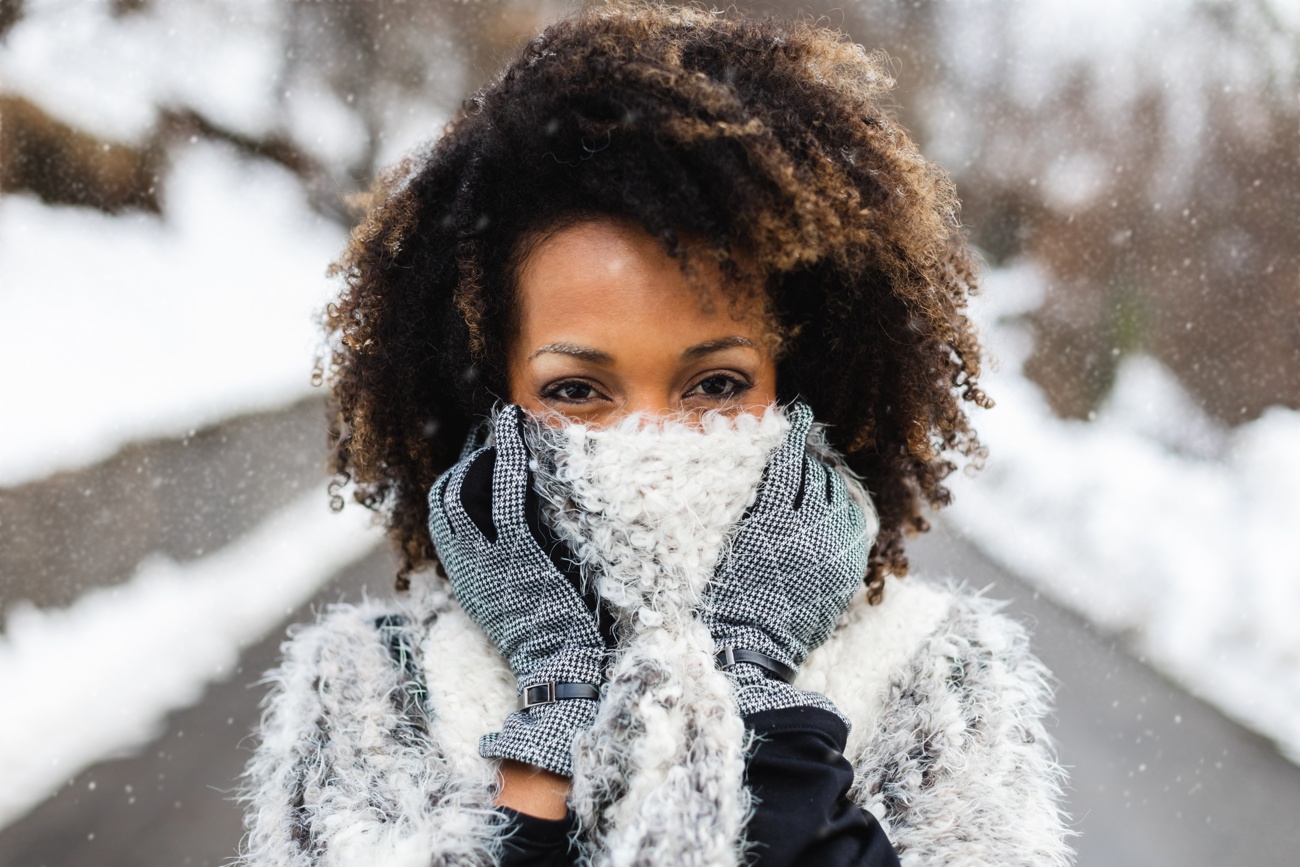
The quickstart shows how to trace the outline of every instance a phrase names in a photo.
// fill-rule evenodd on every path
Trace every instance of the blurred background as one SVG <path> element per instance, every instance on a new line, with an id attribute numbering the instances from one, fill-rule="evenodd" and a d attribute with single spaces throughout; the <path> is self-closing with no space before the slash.
<path id="1" fill-rule="evenodd" d="M 579 4 L 537 0 L 0 0 L 0 299 L 8 322 L 0 356 L 0 865 L 220 864 L 234 855 L 242 830 L 233 793 L 284 629 L 327 602 L 389 592 L 394 564 L 362 509 L 328 510 L 323 397 L 311 384 L 319 312 L 336 288 L 324 275 L 355 218 L 348 202 L 385 165 L 438 134 L 454 109 L 548 21 Z M 956 180 L 969 232 L 988 266 L 973 309 L 991 353 L 984 383 L 998 406 L 975 417 L 990 454 L 984 472 L 954 475 L 956 502 L 913 547 L 914 571 L 984 587 L 1034 628 L 1035 646 L 1060 680 L 1054 732 L 1071 773 L 1070 807 L 1081 865 L 1296 864 L 1300 857 L 1300 500 L 1300 0 L 851 0 L 842 4 L 736 3 L 740 10 L 810 16 L 893 58 L 896 115 Z"/>

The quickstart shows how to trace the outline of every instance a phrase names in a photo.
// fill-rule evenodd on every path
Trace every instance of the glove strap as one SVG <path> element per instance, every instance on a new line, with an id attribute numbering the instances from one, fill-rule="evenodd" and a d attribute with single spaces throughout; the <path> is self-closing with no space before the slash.
<path id="1" fill-rule="evenodd" d="M 761 652 L 727 646 L 718 650 L 714 657 L 715 662 L 720 669 L 726 670 L 740 663 L 745 662 L 755 664 L 774 674 L 778 678 L 787 683 L 792 683 L 797 673 L 796 670 Z"/>
<path id="2" fill-rule="evenodd" d="M 585 698 L 598 700 L 600 696 L 600 689 L 592 684 L 577 682 L 559 682 L 551 681 L 528 687 L 524 690 L 521 699 L 521 709 L 552 703 L 559 700 Z"/>

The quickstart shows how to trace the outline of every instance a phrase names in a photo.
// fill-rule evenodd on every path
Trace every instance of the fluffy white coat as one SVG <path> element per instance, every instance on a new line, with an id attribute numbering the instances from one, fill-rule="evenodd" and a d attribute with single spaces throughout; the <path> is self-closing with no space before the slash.
<path id="1" fill-rule="evenodd" d="M 733 867 L 745 862 L 744 824 L 753 806 L 742 779 L 748 741 L 728 680 L 712 663 L 712 641 L 696 616 L 708 582 L 758 484 L 767 456 L 789 427 L 779 407 L 758 416 L 709 416 L 699 425 L 631 418 L 601 431 L 571 424 L 534 437 L 535 469 L 547 516 L 579 555 L 585 576 L 617 613 L 619 641 L 594 727 L 575 741 L 572 805 L 580 818 L 579 853 L 584 865 Z M 503 827 L 491 807 L 498 788 L 495 762 L 478 757 L 477 742 L 516 708 L 515 680 L 507 663 L 454 599 L 444 581 L 427 575 L 406 598 L 329 607 L 316 624 L 291 630 L 247 775 L 246 865 L 394 865 L 491 864 L 499 858 Z M 883 603 L 872 607 L 860 589 L 829 640 L 810 654 L 795 685 L 826 695 L 852 722 L 846 754 L 856 771 L 851 797 L 881 820 L 904 865 L 1069 865 L 1071 858 L 1060 800 L 1064 776 L 1042 723 L 1051 706 L 1050 675 L 1029 650 L 1026 630 L 977 593 L 915 577 L 887 580 Z M 876 527 L 869 497 L 849 475 L 850 488 Z M 821 437 L 808 446 L 833 461 Z"/>

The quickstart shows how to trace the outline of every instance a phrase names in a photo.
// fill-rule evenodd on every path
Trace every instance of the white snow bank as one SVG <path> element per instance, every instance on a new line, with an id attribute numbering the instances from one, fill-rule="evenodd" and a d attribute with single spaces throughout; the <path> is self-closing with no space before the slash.
<path id="1" fill-rule="evenodd" d="M 338 44 L 321 31 L 309 38 L 293 25 L 296 11 L 293 3 L 262 0 L 173 0 L 151 3 L 129 14 L 114 16 L 109 0 L 25 0 L 21 16 L 0 45 L 0 89 L 25 97 L 65 123 L 109 140 L 141 144 L 150 138 L 164 109 L 192 108 L 220 126 L 253 137 L 289 132 L 297 144 L 332 166 L 345 166 L 364 156 L 369 143 L 366 125 L 352 99 L 342 100 L 326 83 L 332 66 L 315 54 L 338 51 Z M 412 138 L 395 137 L 397 123 L 386 123 L 382 151 L 396 158 Z M 427 121 L 418 139 L 441 127 L 442 113 L 419 112 L 414 105 L 401 107 L 409 114 L 419 114 Z"/>
<path id="2" fill-rule="evenodd" d="M 363 555 L 378 542 L 381 533 L 368 525 L 368 512 L 356 508 L 334 514 L 315 490 L 236 543 L 205 559 L 182 566 L 160 557 L 141 565 L 133 580 L 121 586 L 91 590 L 65 610 L 38 610 L 26 603 L 13 607 L 0 640 L 0 689 L 5 710 L 0 716 L 0 828 L 14 821 L 89 764 L 139 748 L 156 738 L 167 713 L 198 701 L 208 683 L 230 675 L 242 649 L 262 637 L 345 564 Z"/>
<path id="3" fill-rule="evenodd" d="M 285 50 L 281 42 L 283 4 L 251 0 L 153 3 L 140 12 L 114 17 L 108 1 L 24 0 L 22 16 L 6 36 L 0 55 L 0 77 L 5 90 L 25 95 L 67 123 L 117 141 L 141 141 L 153 129 L 160 107 L 193 106 L 217 122 L 254 136 L 275 126 L 282 92 L 279 82 L 285 63 Z"/>
<path id="4" fill-rule="evenodd" d="M 27 196 L 0 197 L 0 299 L 11 327 L 0 345 L 0 369 L 5 370 L 5 424 L 0 427 L 0 486 L 10 486 L 109 456 L 128 441 L 148 436 L 179 435 L 237 412 L 284 404 L 309 392 L 313 358 L 321 339 L 314 317 L 336 289 L 323 275 L 346 241 L 346 231 L 309 210 L 299 183 L 286 171 L 262 161 L 243 160 L 222 145 L 196 145 L 180 153 L 167 181 L 165 218 L 139 214 L 112 217 L 90 209 L 47 206 Z"/>
<path id="5" fill-rule="evenodd" d="M 972 307 L 1001 370 L 984 375 L 984 383 L 998 405 L 990 412 L 975 410 L 974 423 L 991 452 L 983 473 L 953 476 L 955 504 L 944 514 L 985 551 L 1103 629 L 1124 636 L 1135 652 L 1250 728 L 1276 740 L 1289 758 L 1300 763 L 1300 552 L 1293 536 L 1300 522 L 1300 413 L 1275 406 L 1254 422 L 1229 431 L 1207 418 L 1164 366 L 1148 357 L 1125 358 L 1113 393 L 1092 423 L 1056 419 L 1037 388 L 1020 372 L 1031 343 L 1021 328 L 998 319 L 1034 307 L 1042 279 L 1027 266 L 989 274 L 984 295 Z"/>

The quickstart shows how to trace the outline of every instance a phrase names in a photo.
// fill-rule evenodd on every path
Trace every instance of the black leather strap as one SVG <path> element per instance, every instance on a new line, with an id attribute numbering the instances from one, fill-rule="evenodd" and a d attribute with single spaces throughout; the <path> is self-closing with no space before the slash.
<path id="1" fill-rule="evenodd" d="M 527 687 L 521 697 L 521 709 L 526 709 L 530 707 L 554 702 L 559 700 L 585 698 L 598 700 L 600 696 L 600 691 L 598 687 L 592 684 L 577 682 L 556 682 L 552 681 Z"/>
<path id="2" fill-rule="evenodd" d="M 746 662 L 755 664 L 765 669 L 787 683 L 792 683 L 797 673 L 796 670 L 761 652 L 731 647 L 722 647 L 715 655 L 715 662 L 719 668 L 725 670 L 739 663 Z"/>

